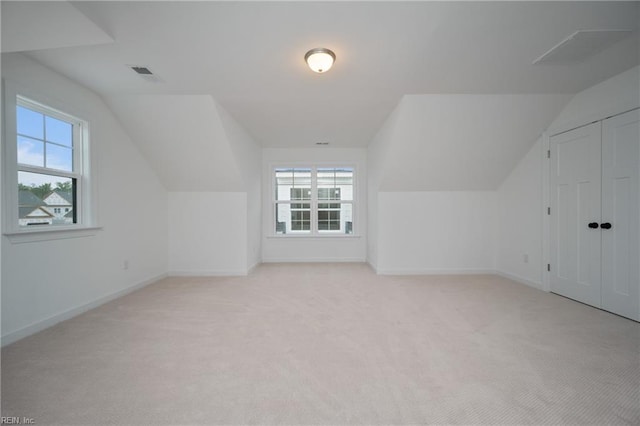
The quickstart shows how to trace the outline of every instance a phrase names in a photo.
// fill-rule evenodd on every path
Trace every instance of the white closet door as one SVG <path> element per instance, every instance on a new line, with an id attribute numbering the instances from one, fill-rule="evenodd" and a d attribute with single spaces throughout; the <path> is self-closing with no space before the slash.
<path id="1" fill-rule="evenodd" d="M 602 308 L 629 318 L 640 320 L 640 252 L 639 248 L 640 236 L 640 186 L 639 182 L 640 156 L 640 111 L 636 110 L 603 121 L 602 136 L 602 217 L 601 224 L 602 246 Z M 608 230 L 607 223 L 612 225 Z"/>
<path id="2" fill-rule="evenodd" d="M 553 292 L 597 307 L 601 307 L 601 232 L 599 228 L 601 209 L 601 123 L 594 123 L 550 138 L 551 160 L 550 175 L 551 191 L 551 246 L 550 250 L 551 258 L 550 283 Z"/>

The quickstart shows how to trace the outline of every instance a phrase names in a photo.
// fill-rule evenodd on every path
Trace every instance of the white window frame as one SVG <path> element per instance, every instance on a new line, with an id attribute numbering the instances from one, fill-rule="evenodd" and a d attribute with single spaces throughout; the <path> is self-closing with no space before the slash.
<path id="1" fill-rule="evenodd" d="M 278 238 L 354 238 L 358 237 L 357 233 L 359 222 L 357 214 L 358 204 L 358 170 L 355 164 L 349 163 L 314 163 L 313 165 L 296 163 L 271 164 L 269 177 L 270 183 L 269 185 L 271 197 L 270 231 L 268 236 Z M 353 172 L 353 195 L 352 200 L 318 200 L 317 173 L 318 169 L 325 169 L 327 168 L 350 168 Z M 311 200 L 276 200 L 276 185 L 275 174 L 277 169 L 284 169 L 282 168 L 303 169 L 311 169 Z M 282 234 L 276 233 L 276 204 L 290 204 L 292 203 L 307 203 L 311 204 L 310 213 L 311 227 L 310 231 L 295 231 L 291 233 Z M 351 204 L 352 208 L 352 229 L 350 234 L 337 231 L 319 231 L 318 226 L 318 203 L 323 204 L 337 203 L 346 204 Z"/>
<path id="2" fill-rule="evenodd" d="M 4 95 L 3 100 L 3 122 L 5 130 L 2 134 L 3 174 L 2 189 L 3 203 L 3 234 L 9 238 L 12 243 L 16 243 L 71 238 L 93 235 L 98 228 L 95 204 L 96 196 L 95 192 L 96 184 L 92 174 L 92 159 L 90 149 L 88 120 L 81 118 L 63 103 L 53 101 L 49 99 L 40 100 L 38 95 L 29 90 L 15 86 L 7 81 L 3 81 Z M 17 164 L 17 106 L 22 106 L 73 124 L 73 171 L 69 172 L 42 167 Z M 43 227 L 23 227 L 19 226 L 18 203 L 18 171 L 38 173 L 76 179 L 76 223 Z"/>

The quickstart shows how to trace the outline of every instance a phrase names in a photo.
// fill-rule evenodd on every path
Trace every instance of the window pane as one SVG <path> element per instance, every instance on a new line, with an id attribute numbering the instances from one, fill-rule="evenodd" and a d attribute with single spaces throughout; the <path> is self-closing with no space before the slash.
<path id="1" fill-rule="evenodd" d="M 17 113 L 17 133 L 22 135 L 40 139 L 44 139 L 44 115 L 40 113 L 18 105 L 16 113 Z"/>
<path id="2" fill-rule="evenodd" d="M 291 188 L 290 191 L 290 199 L 293 200 L 310 200 L 311 198 L 311 189 L 309 188 Z"/>
<path id="3" fill-rule="evenodd" d="M 318 206 L 319 209 L 340 209 L 340 203 L 319 203 Z"/>
<path id="4" fill-rule="evenodd" d="M 318 200 L 353 200 L 353 168 L 319 168 L 317 172 Z"/>
<path id="5" fill-rule="evenodd" d="M 291 203 L 290 205 L 292 210 L 295 209 L 304 209 L 308 208 L 309 204 L 307 203 Z"/>
<path id="6" fill-rule="evenodd" d="M 68 171 L 73 171 L 73 150 L 69 148 L 47 143 L 46 146 L 46 167 L 49 168 Z"/>
<path id="7" fill-rule="evenodd" d="M 311 228 L 311 211 L 309 203 L 294 203 L 290 204 L 286 203 L 277 203 L 275 207 L 276 209 L 276 219 L 275 228 L 277 234 L 298 233 L 309 233 Z"/>
<path id="8" fill-rule="evenodd" d="M 318 203 L 318 231 L 322 233 L 331 232 L 331 233 L 350 234 L 353 232 L 352 204 L 350 203 Z"/>
<path id="9" fill-rule="evenodd" d="M 19 197 L 19 225 L 24 227 L 66 225 L 76 223 L 75 206 L 75 179 L 36 173 L 25 172 L 19 171 L 18 175 Z"/>
<path id="10" fill-rule="evenodd" d="M 332 187 L 330 188 L 318 188 L 318 199 L 321 200 L 340 200 L 341 198 L 341 188 Z"/>
<path id="11" fill-rule="evenodd" d="M 311 169 L 305 168 L 287 168 L 285 169 L 276 169 L 275 173 L 276 185 L 276 200 L 311 200 Z"/>
<path id="12" fill-rule="evenodd" d="M 318 203 L 318 231 L 340 231 L 340 203 Z"/>
<path id="13" fill-rule="evenodd" d="M 71 147 L 72 145 L 72 124 L 64 121 L 53 118 L 54 117 L 45 116 L 46 141 L 53 142 Z"/>
<path id="14" fill-rule="evenodd" d="M 35 166 L 44 167 L 44 142 L 22 136 L 18 136 L 17 139 L 18 144 L 17 155 L 17 161 L 22 164 Z"/>

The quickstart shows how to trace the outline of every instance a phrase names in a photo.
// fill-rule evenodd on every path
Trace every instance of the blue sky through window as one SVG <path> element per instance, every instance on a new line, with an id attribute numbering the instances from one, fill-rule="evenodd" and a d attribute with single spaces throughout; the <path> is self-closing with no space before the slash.
<path id="1" fill-rule="evenodd" d="M 69 172 L 73 171 L 73 124 L 41 113 L 19 105 L 16 110 L 17 124 L 17 158 L 19 163 L 31 166 L 55 169 Z M 63 178 L 37 173 L 28 173 L 21 176 L 20 183 L 29 186 L 33 185 L 38 186 L 44 183 L 53 183 Z"/>
<path id="2" fill-rule="evenodd" d="M 53 118 L 54 117 L 45 116 L 46 141 L 52 142 L 70 147 L 72 146 L 72 124 Z"/>
<path id="3" fill-rule="evenodd" d="M 44 139 L 44 115 L 20 106 L 17 106 L 17 130 L 18 134 L 28 136 L 39 139 Z"/>

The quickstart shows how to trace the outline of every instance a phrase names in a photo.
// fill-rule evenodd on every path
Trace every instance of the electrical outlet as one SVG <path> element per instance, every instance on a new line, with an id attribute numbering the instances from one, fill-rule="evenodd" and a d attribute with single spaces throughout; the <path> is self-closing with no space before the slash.
<path id="1" fill-rule="evenodd" d="M 523 254 L 523 261 L 524 263 L 528 263 L 529 261 L 529 255 L 527 254 Z"/>
<path id="2" fill-rule="evenodd" d="M 129 260 L 124 260 L 123 263 L 123 269 L 125 270 L 129 269 Z"/>

